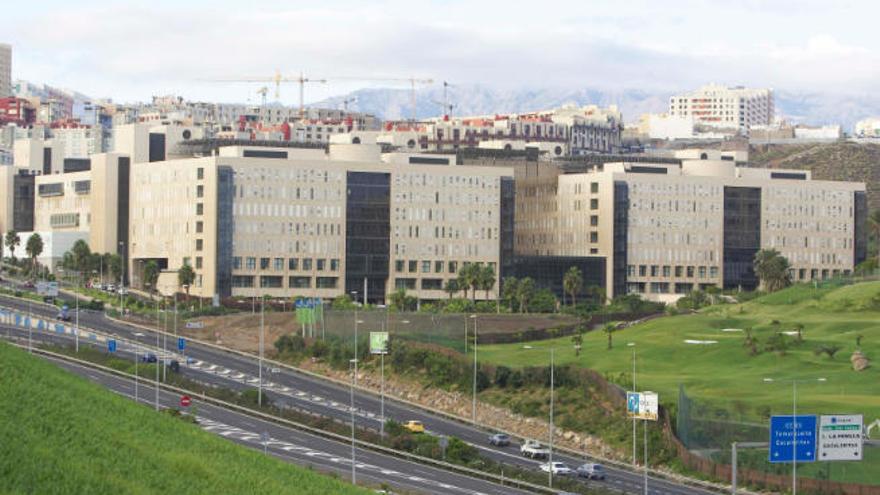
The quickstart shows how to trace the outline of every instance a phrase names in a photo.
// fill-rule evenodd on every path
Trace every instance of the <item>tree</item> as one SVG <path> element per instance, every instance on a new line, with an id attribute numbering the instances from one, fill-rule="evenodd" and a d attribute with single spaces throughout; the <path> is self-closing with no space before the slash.
<path id="1" fill-rule="evenodd" d="M 573 265 L 564 275 L 563 280 L 563 284 L 564 292 L 570 294 L 572 302 L 572 306 L 576 307 L 576 294 L 580 291 L 583 284 L 583 276 L 581 270 Z"/>
<path id="2" fill-rule="evenodd" d="M 196 275 L 192 267 L 188 263 L 184 263 L 178 270 L 178 285 L 184 287 L 186 292 L 187 300 L 189 300 L 190 288 L 195 281 Z"/>
<path id="3" fill-rule="evenodd" d="M 3 239 L 1 235 L 0 238 L 0 264 L 2 264 L 3 257 L 4 251 L 4 244 L 5 244 Z M 0 269 L 2 269 L 2 266 L 0 266 Z"/>
<path id="4" fill-rule="evenodd" d="M 604 324 L 603 331 L 607 337 L 607 350 L 611 350 L 613 346 L 613 334 L 617 329 L 615 324 L 611 323 Z"/>
<path id="5" fill-rule="evenodd" d="M 465 297 L 467 297 L 467 291 L 473 289 L 472 301 L 475 301 L 475 297 L 479 282 L 478 273 L 479 275 L 480 266 L 472 263 L 467 263 L 459 270 L 458 277 L 458 285 L 465 293 Z"/>
<path id="6" fill-rule="evenodd" d="M 25 249 L 32 262 L 33 271 L 36 275 L 37 265 L 37 258 L 43 251 L 44 245 L 41 236 L 37 233 L 33 233 L 27 240 Z"/>
<path id="7" fill-rule="evenodd" d="M 840 350 L 840 346 L 836 345 L 820 345 L 814 350 L 814 354 L 818 356 L 822 354 L 826 354 L 829 358 L 833 360 L 836 353 Z"/>
<path id="8" fill-rule="evenodd" d="M 157 287 L 156 287 L 160 272 L 158 265 L 154 260 L 150 260 L 145 265 L 143 269 L 143 283 L 147 288 L 151 298 Z"/>
<path id="9" fill-rule="evenodd" d="M 487 265 L 481 267 L 477 266 L 476 276 L 479 288 L 485 291 L 485 299 L 489 301 L 489 293 L 495 285 L 495 271 L 493 267 L 487 264 Z"/>
<path id="10" fill-rule="evenodd" d="M 797 339 L 798 343 L 803 341 L 802 333 L 804 329 L 804 325 L 800 323 L 797 323 L 794 325 L 794 329 L 797 333 Z"/>
<path id="11" fill-rule="evenodd" d="M 406 309 L 407 296 L 406 289 L 400 288 L 393 292 L 390 296 L 390 300 L 392 305 L 399 311 L 405 311 Z"/>
<path id="12" fill-rule="evenodd" d="M 109 255 L 108 262 L 108 267 L 113 281 L 114 280 L 121 280 L 122 274 L 123 265 L 122 258 L 119 254 L 114 253 Z"/>
<path id="13" fill-rule="evenodd" d="M 584 329 L 583 327 L 579 327 L 576 334 L 572 336 L 571 340 L 575 349 L 576 357 L 578 357 L 580 353 L 583 341 L 583 333 Z"/>
<path id="14" fill-rule="evenodd" d="M 71 249 L 73 257 L 74 269 L 79 272 L 83 272 L 88 271 L 91 260 L 91 251 L 87 242 L 81 239 L 75 242 Z"/>
<path id="15" fill-rule="evenodd" d="M 502 297 L 508 304 L 510 313 L 514 312 L 513 311 L 513 304 L 517 299 L 518 281 L 516 278 L 511 276 L 504 279 L 502 290 Z"/>
<path id="16" fill-rule="evenodd" d="M 535 285 L 534 280 L 529 277 L 525 277 L 518 282 L 516 296 L 519 303 L 521 313 L 527 312 L 528 308 L 528 304 L 534 295 L 535 291 Z"/>
<path id="17" fill-rule="evenodd" d="M 755 254 L 754 263 L 754 271 L 760 281 L 762 287 L 769 292 L 773 292 L 781 289 L 789 285 L 791 281 L 789 272 L 790 266 L 787 259 L 774 249 L 762 249 Z"/>
<path id="18" fill-rule="evenodd" d="M 461 290 L 458 283 L 458 279 L 448 279 L 444 287 L 444 291 L 448 294 L 450 301 L 454 295 Z"/>
<path id="19" fill-rule="evenodd" d="M 10 251 L 10 257 L 14 263 L 16 258 L 14 252 L 17 246 L 20 244 L 21 240 L 19 236 L 16 231 L 12 230 L 6 233 L 5 240 L 5 244 L 9 247 Z"/>

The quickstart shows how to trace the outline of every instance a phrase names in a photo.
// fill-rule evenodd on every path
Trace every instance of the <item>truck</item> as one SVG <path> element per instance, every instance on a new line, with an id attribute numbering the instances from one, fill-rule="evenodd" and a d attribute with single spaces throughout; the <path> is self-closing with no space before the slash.
<path id="1" fill-rule="evenodd" d="M 522 456 L 534 459 L 545 459 L 549 457 L 549 449 L 538 442 L 534 440 L 527 440 L 520 446 L 520 452 Z"/>

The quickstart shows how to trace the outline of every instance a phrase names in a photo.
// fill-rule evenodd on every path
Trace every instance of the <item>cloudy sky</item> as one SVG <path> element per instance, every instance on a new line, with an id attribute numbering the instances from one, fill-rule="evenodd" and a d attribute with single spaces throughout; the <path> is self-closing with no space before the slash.
<path id="1" fill-rule="evenodd" d="M 880 4 L 873 1 L 822 0 L 624 1 L 573 0 L 569 1 L 417 1 L 346 0 L 300 1 L 152 0 L 148 2 L 100 0 L 42 0 L 38 2 L 15 2 L 4 7 L 1 41 L 14 45 L 13 77 L 69 88 L 94 96 L 129 102 L 159 94 L 178 94 L 196 100 L 258 101 L 257 84 L 207 82 L 207 79 L 270 76 L 276 72 L 337 79 L 309 87 L 306 100 L 316 100 L 362 87 L 391 86 L 395 84 L 353 80 L 419 77 L 504 88 L 549 87 L 677 91 L 708 82 L 772 87 L 783 90 L 862 94 L 875 91 L 880 74 L 877 28 Z M 282 100 L 290 104 L 298 99 L 295 85 L 282 87 Z"/>

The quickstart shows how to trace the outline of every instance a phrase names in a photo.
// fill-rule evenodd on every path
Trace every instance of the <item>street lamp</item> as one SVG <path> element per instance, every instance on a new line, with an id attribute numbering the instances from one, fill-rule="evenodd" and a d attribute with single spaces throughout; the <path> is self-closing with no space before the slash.
<path id="1" fill-rule="evenodd" d="M 632 461 L 633 467 L 637 467 L 637 448 L 636 444 L 637 426 L 636 418 L 633 416 L 632 425 Z M 632 363 L 633 367 L 632 378 L 632 391 L 637 392 L 636 383 L 636 351 L 634 342 L 630 342 L 626 345 L 632 348 Z"/>
<path id="2" fill-rule="evenodd" d="M 138 391 L 139 379 L 138 370 L 139 338 L 143 336 L 143 333 L 138 332 L 133 334 L 134 338 L 134 352 L 135 374 L 135 398 L 136 404 L 138 401 Z"/>
<path id="3" fill-rule="evenodd" d="M 352 378 L 350 392 L 350 404 L 351 426 L 351 472 L 352 484 L 356 484 L 356 465 L 355 442 L 355 413 L 354 392 L 355 382 L 357 374 L 357 358 L 350 360 L 350 371 L 353 367 L 354 371 Z"/>
<path id="4" fill-rule="evenodd" d="M 264 297 L 261 296 L 260 330 L 259 343 L 259 369 L 258 376 L 259 374 L 258 382 L 259 380 L 258 389 L 258 406 L 262 406 L 262 385 L 263 387 L 262 379 L 263 365 L 264 343 Z"/>
<path id="5" fill-rule="evenodd" d="M 548 463 L 549 468 L 548 473 L 548 486 L 552 488 L 553 471 L 552 467 L 553 447 L 554 425 L 554 385 L 555 363 L 555 348 L 551 346 L 550 351 L 550 400 L 549 423 L 549 437 L 548 446 L 549 448 Z M 533 349 L 532 345 L 524 345 L 522 349 Z"/>
<path id="6" fill-rule="evenodd" d="M 778 380 L 773 378 L 763 378 L 764 383 L 772 383 L 777 381 L 784 382 L 791 382 L 793 395 L 792 402 L 792 491 L 792 495 L 797 495 L 797 452 L 796 448 L 797 444 L 797 383 L 827 382 L 825 377 L 810 379 L 782 379 Z"/>
<path id="7" fill-rule="evenodd" d="M 474 320 L 474 340 L 473 353 L 474 357 L 473 378 L 473 388 L 472 411 L 472 423 L 476 426 L 477 418 L 476 403 L 477 381 L 477 314 L 472 314 L 468 317 Z"/>

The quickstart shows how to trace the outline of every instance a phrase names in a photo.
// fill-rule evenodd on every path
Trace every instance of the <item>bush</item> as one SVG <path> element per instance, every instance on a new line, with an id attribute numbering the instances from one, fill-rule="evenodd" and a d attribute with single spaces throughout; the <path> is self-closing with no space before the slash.
<path id="1" fill-rule="evenodd" d="M 495 371 L 494 384 L 498 387 L 503 388 L 507 387 L 511 377 L 511 369 L 505 366 L 498 366 Z"/>
<path id="2" fill-rule="evenodd" d="M 457 438 L 453 437 L 448 440 L 448 442 L 445 454 L 447 461 L 464 465 L 472 465 L 481 461 L 478 449 L 475 447 L 468 444 Z"/>
<path id="3" fill-rule="evenodd" d="M 331 306 L 332 310 L 354 310 L 357 306 L 352 299 L 347 293 L 343 295 L 339 296 L 332 301 Z"/>
<path id="4" fill-rule="evenodd" d="M 557 301 L 555 295 L 548 289 L 544 288 L 537 291 L 532 299 L 528 303 L 529 312 L 538 313 L 555 313 Z"/>
<path id="5" fill-rule="evenodd" d="M 474 311 L 474 303 L 468 299 L 456 298 L 458 299 L 452 299 L 448 301 L 443 308 L 443 313 L 468 313 Z"/>
<path id="6" fill-rule="evenodd" d="M 306 347 L 305 340 L 299 334 L 292 334 L 290 335 L 284 335 L 277 339 L 274 346 L 278 352 L 282 354 L 287 353 L 294 354 L 298 354 L 304 351 Z"/>

